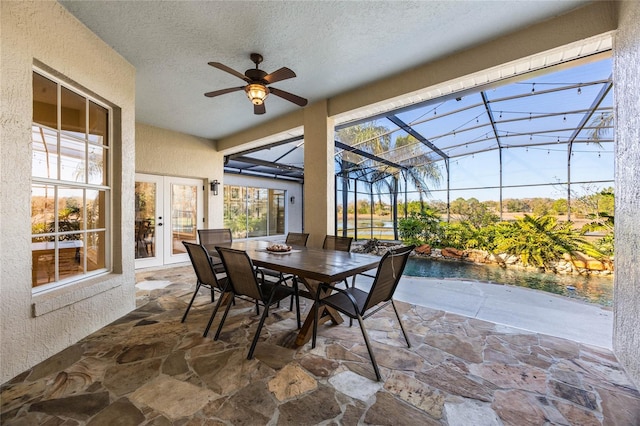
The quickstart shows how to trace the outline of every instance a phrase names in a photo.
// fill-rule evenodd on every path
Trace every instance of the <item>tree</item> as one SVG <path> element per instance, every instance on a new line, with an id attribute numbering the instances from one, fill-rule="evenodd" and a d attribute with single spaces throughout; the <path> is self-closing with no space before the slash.
<path id="1" fill-rule="evenodd" d="M 399 235 L 402 240 L 409 244 L 421 245 L 426 243 L 436 247 L 440 244 L 442 233 L 440 217 L 438 213 L 430 209 L 425 210 L 417 213 L 411 213 L 408 218 L 399 219 Z"/>
<path id="2" fill-rule="evenodd" d="M 568 204 L 566 199 L 562 198 L 561 198 L 554 201 L 551 208 L 557 215 L 566 215 L 568 210 Z"/>
<path id="3" fill-rule="evenodd" d="M 589 138 L 600 145 L 600 141 L 601 141 L 610 137 L 612 132 L 614 119 L 613 111 L 607 111 L 593 117 L 590 126 L 592 129 L 589 134 Z"/>

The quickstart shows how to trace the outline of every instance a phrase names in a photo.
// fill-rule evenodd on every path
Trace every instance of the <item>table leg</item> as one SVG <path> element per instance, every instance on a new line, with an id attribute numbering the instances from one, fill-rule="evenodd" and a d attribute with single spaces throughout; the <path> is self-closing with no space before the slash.
<path id="1" fill-rule="evenodd" d="M 296 345 L 301 346 L 308 342 L 312 336 L 313 324 L 315 317 L 315 306 L 312 306 L 300 330 L 296 339 Z M 324 323 L 330 319 L 335 324 L 341 324 L 344 320 L 338 311 L 332 308 L 324 306 L 319 313 L 320 323 Z M 300 280 L 314 297 L 316 293 L 319 283 L 318 281 L 306 279 L 302 277 L 299 277 L 299 282 Z M 321 293 L 321 298 L 326 296 L 332 292 L 330 291 L 325 291 Z"/>

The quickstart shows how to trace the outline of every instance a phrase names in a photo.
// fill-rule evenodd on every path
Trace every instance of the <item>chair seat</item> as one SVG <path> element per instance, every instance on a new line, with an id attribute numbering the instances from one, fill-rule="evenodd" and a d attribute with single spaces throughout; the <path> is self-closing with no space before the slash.
<path id="1" fill-rule="evenodd" d="M 355 310 L 352 302 L 346 294 L 341 292 L 336 292 L 322 299 L 322 303 L 330 306 L 353 318 L 357 318 L 358 314 Z M 365 304 L 367 299 L 368 293 L 355 287 L 350 287 L 344 291 L 352 296 L 353 296 L 356 301 L 358 311 L 361 311 Z"/>
<path id="2" fill-rule="evenodd" d="M 282 285 L 278 282 L 274 282 L 264 281 L 261 285 L 264 293 L 269 294 L 275 289 L 273 296 L 273 301 L 279 301 L 288 297 L 292 296 L 295 292 L 293 287 L 285 286 Z"/>

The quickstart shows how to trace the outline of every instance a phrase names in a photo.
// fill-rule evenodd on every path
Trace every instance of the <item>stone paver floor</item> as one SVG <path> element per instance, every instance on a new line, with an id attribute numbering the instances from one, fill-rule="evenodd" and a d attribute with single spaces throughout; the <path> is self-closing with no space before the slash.
<path id="1" fill-rule="evenodd" d="M 358 325 L 321 326 L 316 350 L 309 345 L 293 348 L 296 333 L 294 316 L 285 306 L 270 313 L 253 361 L 245 358 L 258 320 L 253 305 L 240 301 L 231 310 L 219 341 L 201 337 L 212 308 L 207 293 L 201 293 L 184 324 L 179 322 L 192 293 L 195 279 L 190 266 L 139 272 L 138 309 L 2 385 L 0 397 L 2 425 L 242 425 L 369 424 L 392 425 L 640 425 L 640 396 L 610 351 L 414 305 L 398 303 L 404 323 L 410 333 L 412 348 L 407 348 L 390 307 L 366 320 L 384 382 L 376 381 Z"/>

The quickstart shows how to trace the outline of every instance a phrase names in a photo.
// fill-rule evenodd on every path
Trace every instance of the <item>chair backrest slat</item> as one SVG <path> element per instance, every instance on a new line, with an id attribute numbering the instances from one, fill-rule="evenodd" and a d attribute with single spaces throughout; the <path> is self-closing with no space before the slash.
<path id="1" fill-rule="evenodd" d="M 230 243 L 232 242 L 232 236 L 230 228 L 221 228 L 217 229 L 198 229 L 198 236 L 200 244 L 204 246 L 209 252 L 213 252 L 216 245 Z"/>
<path id="2" fill-rule="evenodd" d="M 306 246 L 309 235 L 308 233 L 299 233 L 289 232 L 286 238 L 286 244 L 291 245 L 302 246 Z"/>
<path id="3" fill-rule="evenodd" d="M 245 251 L 221 247 L 216 247 L 217 250 L 224 266 L 233 291 L 237 295 L 243 295 L 260 300 L 264 300 L 262 293 L 255 274 L 255 269 L 251 260 Z"/>
<path id="4" fill-rule="evenodd" d="M 217 288 L 222 289 L 213 270 L 213 266 L 206 249 L 201 245 L 182 241 L 185 247 L 191 260 L 195 272 L 198 280 L 202 284 Z"/>
<path id="5" fill-rule="evenodd" d="M 368 296 L 361 313 L 362 314 L 372 307 L 384 301 L 388 301 L 392 298 L 396 288 L 403 273 L 406 263 L 411 252 L 415 248 L 413 245 L 394 250 L 389 250 L 382 258 L 378 267 L 376 275 Z"/>
<path id="6" fill-rule="evenodd" d="M 349 252 L 353 238 L 351 237 L 346 237 L 326 235 L 323 245 L 323 249 L 328 249 L 333 250 L 344 251 Z"/>

